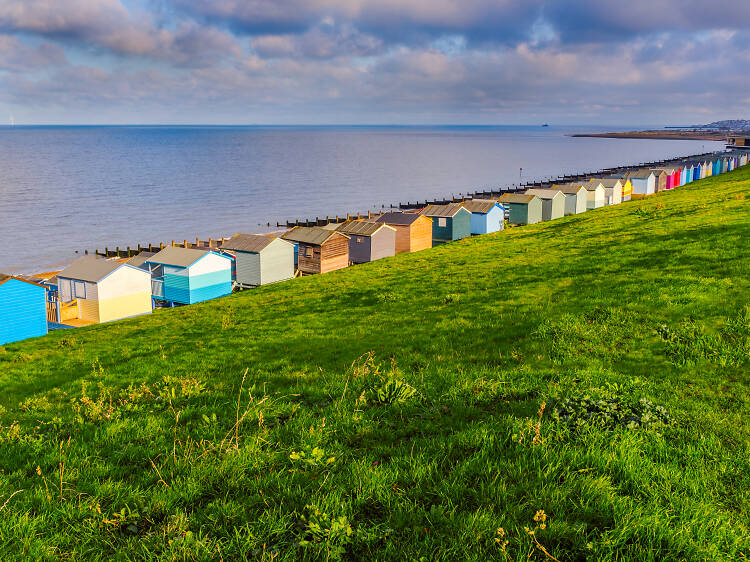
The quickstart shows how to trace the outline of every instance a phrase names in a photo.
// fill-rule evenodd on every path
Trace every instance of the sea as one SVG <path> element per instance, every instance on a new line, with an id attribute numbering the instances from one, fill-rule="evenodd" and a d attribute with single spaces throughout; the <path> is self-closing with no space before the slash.
<path id="1" fill-rule="evenodd" d="M 33 273 L 61 268 L 87 250 L 153 244 L 278 230 L 278 222 L 380 210 L 402 203 L 445 197 L 619 165 L 625 165 L 722 149 L 724 144 L 706 141 L 574 138 L 571 133 L 614 131 L 617 127 L 563 126 L 34 126 L 0 127 L 0 273 Z"/>

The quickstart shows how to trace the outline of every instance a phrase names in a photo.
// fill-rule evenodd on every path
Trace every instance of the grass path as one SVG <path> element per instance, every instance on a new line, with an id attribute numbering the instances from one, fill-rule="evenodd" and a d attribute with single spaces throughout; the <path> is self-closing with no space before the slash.
<path id="1" fill-rule="evenodd" d="M 0 347 L 0 559 L 349 560 L 736 560 L 750 555 L 750 307 L 750 170 L 740 170 L 649 198 L 533 226 L 517 228 L 319 276 L 299 279 L 211 302 Z"/>

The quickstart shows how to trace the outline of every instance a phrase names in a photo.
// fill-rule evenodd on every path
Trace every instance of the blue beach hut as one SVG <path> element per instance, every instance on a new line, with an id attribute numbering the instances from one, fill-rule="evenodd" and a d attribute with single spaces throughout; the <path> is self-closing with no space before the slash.
<path id="1" fill-rule="evenodd" d="M 23 279 L 3 274 L 0 274 L 0 345 L 29 338 L 46 335 L 48 330 L 46 295 L 48 290 L 45 286 Z"/>
<path id="2" fill-rule="evenodd" d="M 169 246 L 147 259 L 141 267 L 152 273 L 152 298 L 172 304 L 192 304 L 228 295 L 232 293 L 232 258 L 224 254 L 188 248 Z"/>
<path id="3" fill-rule="evenodd" d="M 471 214 L 471 234 L 486 234 L 503 230 L 504 226 L 505 209 L 495 200 L 489 200 L 475 199 L 477 200 L 465 201 L 463 205 Z"/>

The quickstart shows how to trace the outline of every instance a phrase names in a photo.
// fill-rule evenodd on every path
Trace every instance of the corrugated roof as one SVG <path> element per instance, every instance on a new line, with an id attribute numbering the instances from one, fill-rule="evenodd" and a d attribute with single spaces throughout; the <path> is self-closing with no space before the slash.
<path id="1" fill-rule="evenodd" d="M 376 222 L 381 223 L 403 226 L 408 226 L 412 224 L 422 216 L 420 214 L 397 212 L 387 212 L 376 219 Z"/>
<path id="2" fill-rule="evenodd" d="M 572 185 L 566 184 L 564 185 L 554 185 L 549 189 L 554 190 L 561 192 L 565 194 L 570 194 L 577 195 L 581 189 L 586 189 L 581 185 Z"/>
<path id="3" fill-rule="evenodd" d="M 354 221 L 341 225 L 337 231 L 348 235 L 367 236 L 371 236 L 381 229 L 384 228 L 390 228 L 386 224 L 368 221 Z"/>
<path id="4" fill-rule="evenodd" d="M 473 213 L 481 214 L 485 214 L 489 212 L 494 206 L 498 204 L 497 200 L 490 199 L 486 200 L 482 199 L 476 199 L 474 200 L 466 201 L 462 204 L 466 209 Z"/>
<path id="5" fill-rule="evenodd" d="M 330 231 L 336 231 L 345 223 L 328 223 L 325 225 L 321 227 L 323 228 Z"/>
<path id="6" fill-rule="evenodd" d="M 527 194 L 534 195 L 542 199 L 552 199 L 560 196 L 564 197 L 559 190 L 551 189 L 530 189 L 526 191 Z"/>
<path id="7" fill-rule="evenodd" d="M 516 193 L 510 194 L 504 194 L 504 195 L 500 197 L 499 201 L 502 205 L 502 203 L 516 203 L 527 204 L 537 197 L 532 194 L 526 194 Z"/>
<path id="8" fill-rule="evenodd" d="M 208 253 L 208 250 L 203 250 L 188 248 L 173 246 L 168 246 L 150 258 L 145 261 L 152 263 L 170 265 L 180 267 L 189 267 Z"/>
<path id="9" fill-rule="evenodd" d="M 449 217 L 455 216 L 463 208 L 463 203 L 451 203 L 444 205 L 429 205 L 423 210 L 421 214 L 426 216 Z"/>
<path id="10" fill-rule="evenodd" d="M 239 251 L 254 253 L 258 253 L 264 249 L 276 239 L 268 236 L 249 234 L 244 234 L 238 233 L 220 246 L 223 249 Z"/>
<path id="11" fill-rule="evenodd" d="M 321 245 L 338 232 L 335 231 L 327 230 L 321 227 L 301 227 L 299 226 L 294 228 L 282 235 L 282 239 L 290 241 L 316 245 Z"/>
<path id="12" fill-rule="evenodd" d="M 115 261 L 103 259 L 99 259 L 93 256 L 85 256 L 76 260 L 68 267 L 59 273 L 58 277 L 91 282 L 96 283 L 113 272 L 125 264 Z"/>
<path id="13" fill-rule="evenodd" d="M 646 179 L 652 175 L 654 175 L 652 171 L 648 170 L 638 170 L 636 171 L 627 172 L 624 176 L 631 178 Z"/>
<path id="14" fill-rule="evenodd" d="M 149 258 L 155 255 L 157 253 L 146 251 L 141 251 L 141 252 L 126 262 L 128 264 L 140 268 L 145 262 Z"/>
<path id="15" fill-rule="evenodd" d="M 622 187 L 622 180 L 614 178 L 605 178 L 601 179 L 591 180 L 597 183 L 601 183 L 605 188 L 613 188 L 617 187 L 618 182 Z"/>

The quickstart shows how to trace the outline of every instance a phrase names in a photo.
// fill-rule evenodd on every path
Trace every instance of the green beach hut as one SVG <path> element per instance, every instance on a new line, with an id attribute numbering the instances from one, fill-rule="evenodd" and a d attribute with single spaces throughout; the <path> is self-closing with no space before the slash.
<path id="1" fill-rule="evenodd" d="M 515 225 L 534 224 L 542 221 L 542 200 L 533 194 L 513 193 L 515 194 L 505 194 L 499 199 L 499 203 L 508 210 L 508 222 Z"/>
<path id="2" fill-rule="evenodd" d="M 429 217 L 433 219 L 432 232 L 433 245 L 457 240 L 471 236 L 471 212 L 464 207 L 462 203 L 453 203 L 445 205 L 428 205 L 420 214 Z"/>

